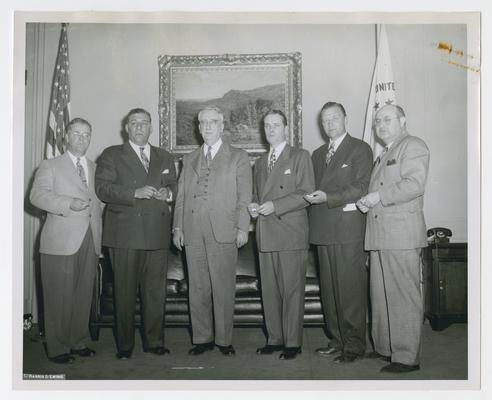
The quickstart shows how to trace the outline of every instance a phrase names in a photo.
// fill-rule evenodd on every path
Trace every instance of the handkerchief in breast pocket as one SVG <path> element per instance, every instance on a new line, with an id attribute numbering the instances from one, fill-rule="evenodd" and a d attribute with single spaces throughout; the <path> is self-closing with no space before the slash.
<path id="1" fill-rule="evenodd" d="M 289 169 L 285 170 L 284 174 L 286 175 L 291 174 L 291 172 L 290 167 Z"/>
<path id="2" fill-rule="evenodd" d="M 169 169 L 166 169 L 162 171 L 162 174 L 169 174 Z"/>

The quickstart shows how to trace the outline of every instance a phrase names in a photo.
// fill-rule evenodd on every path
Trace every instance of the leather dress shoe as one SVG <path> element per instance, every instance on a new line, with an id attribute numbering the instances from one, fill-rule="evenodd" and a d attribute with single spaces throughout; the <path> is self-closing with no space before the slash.
<path id="1" fill-rule="evenodd" d="M 391 357 L 389 356 L 385 356 L 379 353 L 374 351 L 365 355 L 365 358 L 372 359 L 380 359 L 387 362 L 391 362 Z"/>
<path id="2" fill-rule="evenodd" d="M 392 362 L 384 367 L 380 370 L 381 372 L 390 373 L 404 373 L 419 370 L 420 368 L 419 364 L 415 365 L 408 365 L 396 362 Z"/>
<path id="3" fill-rule="evenodd" d="M 269 355 L 277 351 L 280 351 L 284 349 L 284 346 L 282 345 L 269 345 L 267 344 L 266 346 L 259 348 L 256 351 L 257 354 L 264 355 Z"/>
<path id="4" fill-rule="evenodd" d="M 302 353 L 301 347 L 285 347 L 282 353 L 280 354 L 279 359 L 284 360 L 296 359 L 297 355 Z"/>
<path id="5" fill-rule="evenodd" d="M 72 349 L 70 350 L 70 354 L 75 355 L 77 355 L 81 357 L 91 357 L 95 355 L 96 353 L 95 351 L 87 347 L 86 347 L 82 349 Z"/>
<path id="6" fill-rule="evenodd" d="M 131 351 L 119 351 L 116 353 L 116 357 L 119 359 L 124 360 L 131 358 Z"/>
<path id="7" fill-rule="evenodd" d="M 234 347 L 231 345 L 227 346 L 223 346 L 217 345 L 217 346 L 221 352 L 224 356 L 232 356 L 236 353 Z"/>
<path id="8" fill-rule="evenodd" d="M 344 352 L 343 354 L 337 357 L 333 360 L 336 363 L 348 363 L 353 362 L 357 360 L 362 358 L 362 356 L 358 354 L 350 352 Z"/>
<path id="9" fill-rule="evenodd" d="M 163 346 L 159 346 L 157 347 L 148 348 L 144 349 L 145 354 L 146 353 L 150 353 L 161 356 L 161 355 L 170 354 L 170 350 Z"/>
<path id="10" fill-rule="evenodd" d="M 70 364 L 74 362 L 75 360 L 75 358 L 69 354 L 68 353 L 64 353 L 51 358 L 50 359 L 51 361 L 58 364 Z"/>
<path id="11" fill-rule="evenodd" d="M 316 353 L 321 356 L 328 356 L 333 355 L 341 351 L 340 349 L 330 346 L 325 347 L 319 348 L 315 350 Z"/>
<path id="12" fill-rule="evenodd" d="M 214 348 L 214 343 L 212 342 L 207 342 L 209 343 L 204 343 L 195 345 L 192 349 L 189 350 L 189 354 L 192 355 L 198 355 L 202 354 L 207 351 L 213 350 Z"/>

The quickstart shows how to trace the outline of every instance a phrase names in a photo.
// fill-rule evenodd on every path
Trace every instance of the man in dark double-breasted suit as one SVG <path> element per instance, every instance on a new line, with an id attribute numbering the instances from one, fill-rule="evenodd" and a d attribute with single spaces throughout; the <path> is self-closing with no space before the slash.
<path id="1" fill-rule="evenodd" d="M 170 352 L 164 345 L 164 315 L 168 251 L 170 243 L 170 216 L 169 203 L 175 195 L 176 187 L 176 175 L 173 157 L 167 151 L 150 145 L 148 139 L 152 130 L 150 114 L 146 110 L 137 108 L 130 111 L 126 118 L 125 128 L 130 140 L 124 144 L 107 148 L 99 158 L 96 173 L 96 191 L 99 198 L 107 204 L 103 232 L 103 245 L 108 246 L 114 274 L 114 286 L 118 358 L 126 359 L 131 356 L 134 345 L 134 319 L 137 290 L 140 292 L 143 342 L 144 351 L 159 355 Z"/>
<path id="2" fill-rule="evenodd" d="M 259 254 L 262 296 L 266 327 L 268 336 L 267 345 L 257 350 L 258 354 L 269 354 L 282 349 L 281 359 L 293 359 L 301 352 L 303 327 L 305 282 L 309 243 L 308 217 L 306 208 L 309 204 L 303 197 L 314 190 L 314 173 L 309 153 L 305 150 L 289 146 L 286 141 L 288 130 L 286 117 L 280 110 L 271 110 L 264 118 L 265 135 L 270 145 L 270 151 L 255 161 L 254 174 L 253 201 L 248 208 L 252 217 L 257 217 L 256 231 Z"/>
<path id="3" fill-rule="evenodd" d="M 312 155 L 316 182 L 316 191 L 305 198 L 313 204 L 310 210 L 310 241 L 317 246 L 320 270 L 320 288 L 324 314 L 328 332 L 331 337 L 328 347 L 317 349 L 317 353 L 324 356 L 336 354 L 335 362 L 352 362 L 364 355 L 366 334 L 367 282 L 366 256 L 364 252 L 363 242 L 365 230 L 365 217 L 355 206 L 356 201 L 367 192 L 372 166 L 372 151 L 366 143 L 349 135 L 346 131 L 346 111 L 340 103 L 329 102 L 324 105 L 321 111 L 321 124 L 330 141 L 316 150 Z"/>

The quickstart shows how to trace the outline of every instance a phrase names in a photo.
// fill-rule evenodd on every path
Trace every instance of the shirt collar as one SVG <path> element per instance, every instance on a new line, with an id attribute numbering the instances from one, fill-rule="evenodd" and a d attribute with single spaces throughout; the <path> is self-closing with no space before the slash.
<path id="1" fill-rule="evenodd" d="M 130 140 L 129 139 L 129 143 L 133 149 L 139 157 L 140 159 L 140 148 L 143 147 L 144 149 L 144 153 L 150 160 L 150 144 L 147 142 L 145 145 L 141 146 L 134 143 Z"/>
<path id="2" fill-rule="evenodd" d="M 336 151 L 345 137 L 346 137 L 347 133 L 346 131 L 345 133 L 338 137 L 337 139 L 333 140 L 330 139 L 330 146 L 332 141 L 334 144 L 334 150 Z"/>
<path id="3" fill-rule="evenodd" d="M 80 162 L 84 164 L 86 164 L 86 159 L 85 155 L 81 156 L 82 157 L 77 157 L 74 155 L 68 150 L 67 151 L 67 152 L 70 158 L 75 165 L 77 161 L 77 159 L 80 159 Z"/>
<path id="4" fill-rule="evenodd" d="M 204 143 L 203 148 L 203 154 L 206 156 L 209 146 L 211 149 L 211 153 L 212 159 L 214 158 L 220 148 L 220 147 L 222 144 L 222 140 L 220 137 L 217 142 L 214 145 L 210 146 Z"/>
<path id="5" fill-rule="evenodd" d="M 277 160 L 284 149 L 287 143 L 285 142 L 287 141 L 283 141 L 275 147 L 271 146 L 270 145 L 269 158 L 272 152 L 274 152 Z"/>

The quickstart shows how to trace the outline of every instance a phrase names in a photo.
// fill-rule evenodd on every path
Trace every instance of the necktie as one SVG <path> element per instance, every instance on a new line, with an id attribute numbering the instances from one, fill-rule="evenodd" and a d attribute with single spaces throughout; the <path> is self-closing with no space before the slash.
<path id="1" fill-rule="evenodd" d="M 208 146 L 208 150 L 206 154 L 206 159 L 207 167 L 210 167 L 212 160 L 212 155 L 211 148 L 212 147 Z"/>
<path id="2" fill-rule="evenodd" d="M 83 183 L 87 186 L 87 181 L 84 168 L 82 166 L 80 162 L 80 158 L 77 158 L 76 161 L 76 166 L 78 174 L 80 177 Z"/>
<path id="3" fill-rule="evenodd" d="M 276 161 L 276 158 L 275 153 L 276 152 L 272 151 L 269 159 L 268 170 L 270 173 L 273 169 L 274 165 Z"/>
<path id="4" fill-rule="evenodd" d="M 144 152 L 145 147 L 140 147 L 140 157 L 143 165 L 147 173 L 148 173 L 149 167 L 149 163 L 150 163 L 148 158 Z"/>
<path id="5" fill-rule="evenodd" d="M 328 151 L 326 155 L 326 164 L 327 166 L 330 162 L 332 158 L 335 153 L 335 151 L 334 142 L 331 142 L 329 146 Z"/>
<path id="6" fill-rule="evenodd" d="M 388 150 L 388 146 L 385 146 L 383 150 L 379 156 L 377 158 L 375 164 L 375 166 L 379 165 L 380 162 L 382 158 Z"/>

